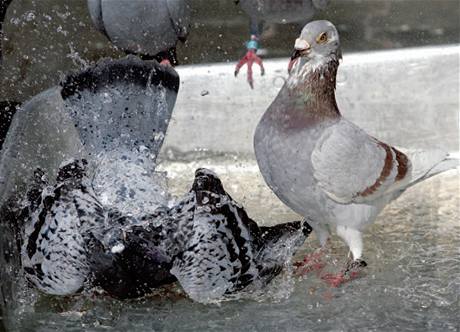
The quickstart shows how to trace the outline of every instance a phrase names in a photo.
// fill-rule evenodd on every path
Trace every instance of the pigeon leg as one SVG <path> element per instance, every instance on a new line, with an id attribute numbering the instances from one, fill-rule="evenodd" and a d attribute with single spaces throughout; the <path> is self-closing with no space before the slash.
<path id="1" fill-rule="evenodd" d="M 329 238 L 330 234 L 328 227 L 324 224 L 315 222 L 312 220 L 308 220 L 309 223 L 315 231 L 318 239 L 320 243 L 321 247 L 312 253 L 305 256 L 302 261 L 296 262 L 294 264 L 298 269 L 298 274 L 303 275 L 316 270 L 321 270 L 325 265 L 322 259 L 330 246 Z"/>
<path id="2" fill-rule="evenodd" d="M 358 277 L 361 269 L 367 265 L 361 258 L 363 248 L 362 233 L 358 230 L 345 226 L 337 225 L 337 234 L 346 242 L 349 247 L 353 257 L 351 260 L 349 260 L 345 267 L 341 272 L 336 275 L 330 274 L 326 274 L 322 276 L 323 281 L 324 280 L 332 286 L 337 287 L 346 282 L 354 279 Z"/>
<path id="3" fill-rule="evenodd" d="M 262 77 L 265 73 L 265 70 L 263 65 L 262 60 L 256 53 L 258 48 L 257 37 L 251 35 L 251 40 L 247 42 L 246 46 L 248 51 L 245 55 L 237 64 L 235 68 L 235 72 L 234 73 L 235 77 L 238 75 L 239 71 L 243 65 L 247 64 L 247 80 L 252 90 L 253 88 L 253 76 L 252 67 L 254 62 L 260 66 L 261 70 Z"/>
<path id="4" fill-rule="evenodd" d="M 353 256 L 353 260 L 358 260 L 361 258 L 363 249 L 362 233 L 358 230 L 346 226 L 338 225 L 337 228 L 337 234 L 345 241 L 349 248 Z"/>

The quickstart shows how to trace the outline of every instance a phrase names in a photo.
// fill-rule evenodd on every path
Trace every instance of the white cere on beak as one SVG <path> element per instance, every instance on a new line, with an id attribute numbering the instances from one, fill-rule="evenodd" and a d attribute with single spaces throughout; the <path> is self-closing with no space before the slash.
<path id="1" fill-rule="evenodd" d="M 295 44 L 294 48 L 297 50 L 305 50 L 310 48 L 310 44 L 305 40 L 300 38 L 297 38 L 295 42 Z"/>

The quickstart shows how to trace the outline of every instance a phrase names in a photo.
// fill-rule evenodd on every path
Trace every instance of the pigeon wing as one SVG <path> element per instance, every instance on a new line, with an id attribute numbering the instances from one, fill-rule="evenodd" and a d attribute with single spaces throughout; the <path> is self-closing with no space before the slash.
<path id="1" fill-rule="evenodd" d="M 350 122 L 343 119 L 342 120 L 328 128 L 319 139 L 312 154 L 313 175 L 321 189 L 332 199 L 342 204 L 355 203 L 366 203 L 371 202 L 383 195 L 405 187 L 410 180 L 411 166 L 410 162 L 406 156 L 398 150 L 370 136 L 364 131 Z"/>

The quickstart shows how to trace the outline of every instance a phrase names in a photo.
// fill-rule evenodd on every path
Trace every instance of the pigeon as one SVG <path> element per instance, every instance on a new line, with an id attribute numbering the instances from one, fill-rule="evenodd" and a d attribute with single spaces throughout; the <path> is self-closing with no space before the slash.
<path id="1" fill-rule="evenodd" d="M 296 251 L 304 242 L 313 229 L 307 222 L 292 222 L 270 227 L 259 227 L 247 214 L 243 208 L 226 193 L 220 180 L 213 172 L 207 169 L 198 169 L 195 174 L 195 179 L 190 193 L 194 199 L 193 210 L 193 218 L 188 225 L 189 232 L 182 249 L 174 261 L 171 272 L 177 279 L 189 297 L 200 303 L 208 303 L 220 300 L 229 294 L 244 290 L 252 290 L 261 289 L 282 271 L 283 266 L 287 264 Z"/>
<path id="2" fill-rule="evenodd" d="M 282 271 L 283 267 L 310 234 L 312 230 L 308 223 L 292 222 L 269 227 L 259 227 L 247 214 L 244 209 L 226 193 L 220 180 L 213 172 L 207 169 L 197 169 L 191 190 L 169 209 L 160 208 L 152 214 L 143 216 L 138 222 L 116 223 L 105 231 L 104 235 L 90 241 L 92 283 L 102 288 L 111 296 L 122 299 L 139 297 L 149 293 L 155 288 L 177 280 L 187 295 L 196 302 L 205 303 L 220 301 L 226 296 L 247 289 L 261 289 Z"/>
<path id="3" fill-rule="evenodd" d="M 22 251 L 22 266 L 28 280 L 46 293 L 60 295 L 71 294 L 83 288 L 90 272 L 90 263 L 87 258 L 87 242 L 99 234 L 96 230 L 119 219 L 118 214 L 137 216 L 145 214 L 167 204 L 169 199 L 163 176 L 155 171 L 155 163 L 168 127 L 179 86 L 178 74 L 170 67 L 162 66 L 155 61 L 144 61 L 132 55 L 120 60 L 104 59 L 86 69 L 68 75 L 60 84 L 61 107 L 59 111 L 65 113 L 69 122 L 73 124 L 74 136 L 85 160 L 72 158 L 62 162 L 56 179 L 49 183 L 43 171 L 37 170 L 43 173 L 39 181 L 35 176 L 30 192 L 40 193 L 26 196 L 22 216 L 24 223 L 24 243 Z M 84 229 L 95 229 L 94 234 Z"/>
<path id="4" fill-rule="evenodd" d="M 311 19 L 317 10 L 324 10 L 327 6 L 330 0 L 298 0 L 294 1 L 288 0 L 238 0 L 234 2 L 240 5 L 243 10 L 250 18 L 250 40 L 245 43 L 247 52 L 237 64 L 234 73 L 236 78 L 242 66 L 247 64 L 247 81 L 252 90 L 254 86 L 252 71 L 252 66 L 254 62 L 260 66 L 261 70 L 261 75 L 264 75 L 265 71 L 262 60 L 256 53 L 259 48 L 259 41 L 265 23 L 290 23 L 299 22 L 303 24 Z"/>
<path id="5" fill-rule="evenodd" d="M 115 45 L 129 54 L 135 54 L 146 60 L 154 59 L 163 64 L 177 65 L 176 45 L 179 40 L 185 42 L 190 29 L 190 8 L 186 1 L 168 0 L 138 0 L 134 1 L 118 0 L 88 0 L 87 4 L 91 18 L 96 28 L 105 35 Z"/>
<path id="6" fill-rule="evenodd" d="M 371 136 L 341 115 L 335 99 L 336 76 L 341 54 L 339 35 L 334 25 L 328 21 L 321 20 L 307 23 L 296 40 L 289 66 L 290 75 L 274 100 L 263 115 L 256 128 L 254 139 L 254 148 L 260 170 L 267 184 L 280 200 L 299 214 L 308 219 L 324 247 L 329 236 L 328 226 L 334 226 L 340 238 L 348 245 L 352 258 L 338 275 L 329 277 L 330 282 L 338 285 L 348 278 L 351 272 L 359 272 L 366 264 L 362 258 L 363 250 L 362 233 L 366 225 L 372 223 L 387 204 L 398 197 L 405 189 L 438 173 L 458 166 L 458 160 L 441 151 L 414 151 L 405 153 Z"/>
<path id="7" fill-rule="evenodd" d="M 87 161 L 73 159 L 60 166 L 55 186 L 50 186 L 42 170 L 37 169 L 27 197 L 26 213 L 28 220 L 22 252 L 23 269 L 28 280 L 41 291 L 55 295 L 69 295 L 80 291 L 86 287 L 101 287 L 108 295 L 121 299 L 142 297 L 158 287 L 178 281 L 188 295 L 197 302 L 206 303 L 221 300 L 225 295 L 237 292 L 250 286 L 254 289 L 260 289 L 270 282 L 282 269 L 312 230 L 308 223 L 292 222 L 270 227 L 259 227 L 225 191 L 219 178 L 208 169 L 197 169 L 191 191 L 170 208 L 163 206 L 153 212 L 140 216 L 125 214 L 113 207 L 105 208 L 98 199 L 92 187 Z"/>

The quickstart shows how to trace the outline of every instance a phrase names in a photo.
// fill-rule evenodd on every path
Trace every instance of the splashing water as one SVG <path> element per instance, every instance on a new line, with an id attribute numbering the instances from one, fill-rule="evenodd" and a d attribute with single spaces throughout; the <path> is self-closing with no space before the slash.
<path id="1" fill-rule="evenodd" d="M 44 332 L 51 326 L 63 331 L 79 330 L 102 331 L 107 329 L 144 331 L 159 330 L 179 330 L 184 331 L 209 330 L 232 331 L 236 330 L 265 331 L 287 330 L 292 331 L 316 331 L 374 329 L 381 331 L 401 329 L 455 331 L 458 326 L 458 288 L 460 284 L 460 261 L 458 255 L 460 228 L 458 224 L 459 171 L 450 171 L 413 187 L 385 209 L 375 224 L 370 226 L 365 233 L 365 258 L 369 265 L 362 277 L 338 288 L 330 288 L 314 273 L 298 276 L 290 262 L 282 273 L 262 291 L 247 290 L 227 297 L 221 302 L 208 305 L 197 304 L 188 299 L 177 284 L 160 289 L 143 299 L 122 302 L 99 295 L 83 294 L 67 298 L 44 296 L 22 284 L 19 299 L 22 303 L 14 313 L 15 320 L 9 326 L 22 330 L 33 329 Z M 167 171 L 172 192 L 180 196 L 191 184 L 196 167 L 207 167 L 217 172 L 230 194 L 246 208 L 250 216 L 263 226 L 300 218 L 280 203 L 266 187 L 258 172 L 254 161 L 226 156 L 213 156 L 192 161 L 163 161 L 156 170 Z M 346 260 L 346 247 L 334 237 L 326 258 L 328 270 L 338 270 Z M 292 261 L 296 261 L 319 246 L 312 235 Z"/>

